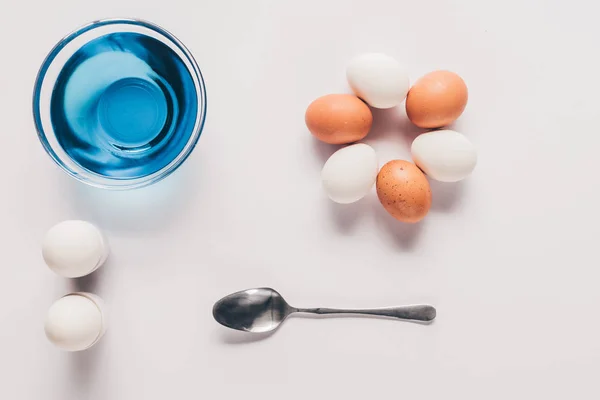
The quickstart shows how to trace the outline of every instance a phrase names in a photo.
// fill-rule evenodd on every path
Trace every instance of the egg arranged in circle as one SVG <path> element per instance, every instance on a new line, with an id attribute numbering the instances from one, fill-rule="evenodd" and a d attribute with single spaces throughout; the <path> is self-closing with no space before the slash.
<path id="1" fill-rule="evenodd" d="M 356 202 L 365 196 L 372 188 L 375 182 L 378 171 L 378 162 L 375 150 L 370 146 L 365 144 L 359 143 L 342 148 L 335 152 L 326 162 L 321 173 L 322 182 L 324 190 L 330 199 L 336 203 L 345 204 Z"/>
<path id="2" fill-rule="evenodd" d="M 408 93 L 406 101 L 406 109 L 407 115 L 411 122 L 417 126 L 423 128 L 437 128 L 445 126 L 455 121 L 463 112 L 466 106 L 468 98 L 468 92 L 467 87 L 463 79 L 454 72 L 446 71 L 435 71 L 425 75 L 416 81 Z"/>
<path id="3" fill-rule="evenodd" d="M 307 109 L 305 115 L 305 122 L 310 132 L 318 139 L 326 143 L 333 144 L 345 144 L 355 142 L 364 138 L 370 131 L 373 119 L 371 111 L 367 105 L 356 96 L 349 94 L 330 94 L 319 98 L 312 102 Z"/>
<path id="4" fill-rule="evenodd" d="M 408 223 L 416 223 L 423 219 L 427 214 L 431 206 L 431 192 L 429 183 L 421 170 L 413 163 L 403 160 L 392 160 L 384 165 L 379 172 L 376 179 L 376 188 L 378 197 L 385 210 L 397 220 Z"/>
<path id="5" fill-rule="evenodd" d="M 392 57 L 381 53 L 367 53 L 354 58 L 348 65 L 346 71 L 347 80 L 354 93 L 372 107 L 376 108 L 385 109 L 394 107 L 402 103 L 406 97 L 410 86 L 409 76 L 405 68 L 396 60 Z"/>
<path id="6" fill-rule="evenodd" d="M 477 154 L 475 148 L 471 142 L 462 134 L 452 130 L 439 130 L 419 135 L 414 141 L 411 146 L 411 152 L 413 160 L 417 166 L 433 179 L 444 182 L 456 182 L 464 179 L 471 174 L 475 167 L 477 162 Z"/>

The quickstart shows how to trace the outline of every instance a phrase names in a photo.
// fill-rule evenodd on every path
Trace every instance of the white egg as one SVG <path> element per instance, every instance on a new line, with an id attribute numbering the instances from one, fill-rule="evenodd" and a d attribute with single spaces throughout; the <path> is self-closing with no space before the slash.
<path id="1" fill-rule="evenodd" d="M 51 342 L 62 350 L 71 351 L 79 351 L 84 350 L 94 345 L 102 336 L 106 329 L 105 317 L 103 310 L 103 302 L 99 297 L 89 293 L 80 292 L 69 294 L 57 300 L 50 308 L 47 315 L 45 323 L 45 332 L 47 337 Z"/>
<path id="2" fill-rule="evenodd" d="M 413 160 L 417 166 L 433 179 L 444 182 L 457 182 L 469 176 L 476 166 L 477 160 L 477 155 L 476 150 L 472 143 L 463 135 L 453 130 L 439 130 L 419 135 L 413 142 L 411 148 L 411 152 Z"/>
<path id="3" fill-rule="evenodd" d="M 358 201 L 366 195 L 374 185 L 378 171 L 378 162 L 375 150 L 367 144 L 355 144 L 340 149 L 330 156 L 323 168 L 321 173 L 323 188 L 330 199 L 337 203 L 344 204 L 352 203 Z"/>
<path id="4" fill-rule="evenodd" d="M 84 276 L 91 273 L 102 265 L 107 258 L 109 250 L 105 239 L 100 230 L 89 222 L 77 220 L 68 220 L 55 225 L 47 232 L 42 245 L 42 255 L 47 265 L 56 273 L 64 277 L 73 278 Z"/>
<path id="5" fill-rule="evenodd" d="M 368 53 L 359 56 L 352 60 L 347 67 L 346 73 L 348 82 L 354 93 L 372 107 L 383 109 L 394 107 L 402 103 L 406 97 L 410 87 L 410 83 L 408 74 L 404 67 L 397 61 L 393 58 L 387 55 L 379 53 Z"/>

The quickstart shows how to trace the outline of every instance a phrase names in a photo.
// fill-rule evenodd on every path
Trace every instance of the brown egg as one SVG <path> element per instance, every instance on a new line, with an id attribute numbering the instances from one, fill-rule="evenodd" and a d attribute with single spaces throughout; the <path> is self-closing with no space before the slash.
<path id="1" fill-rule="evenodd" d="M 388 213 L 398 220 L 407 223 L 414 223 L 418 222 L 425 217 L 429 210 L 431 205 L 431 192 L 428 180 L 418 167 L 410 162 L 402 160 L 394 160 L 387 163 L 383 166 L 378 174 L 376 181 L 376 188 L 378 197 L 381 203 Z"/>
<path id="2" fill-rule="evenodd" d="M 356 96 L 348 94 L 330 94 L 317 99 L 309 105 L 305 115 L 305 121 L 308 128 L 313 135 L 318 139 L 324 142 L 332 144 L 344 144 L 354 142 L 363 139 L 368 133 L 371 127 L 373 119 L 371 111 L 367 105 Z"/>
<path id="3" fill-rule="evenodd" d="M 445 126 L 456 120 L 463 112 L 466 106 L 468 98 L 468 91 L 465 83 L 459 75 L 449 71 L 436 71 L 427 74 L 416 81 L 409 91 L 406 101 L 406 111 L 409 119 L 417 126 L 423 128 L 437 128 Z"/>

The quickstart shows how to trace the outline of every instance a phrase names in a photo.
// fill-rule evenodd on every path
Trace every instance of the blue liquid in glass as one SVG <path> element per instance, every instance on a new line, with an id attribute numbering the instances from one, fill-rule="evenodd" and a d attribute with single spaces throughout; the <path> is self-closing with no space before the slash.
<path id="1" fill-rule="evenodd" d="M 112 33 L 88 42 L 70 58 L 59 75 L 52 94 L 51 103 L 51 120 L 60 145 L 73 160 L 85 169 L 103 176 L 120 179 L 131 179 L 149 175 L 163 168 L 179 155 L 192 135 L 198 109 L 198 99 L 192 77 L 178 55 L 166 45 L 151 37 L 136 33 Z"/>

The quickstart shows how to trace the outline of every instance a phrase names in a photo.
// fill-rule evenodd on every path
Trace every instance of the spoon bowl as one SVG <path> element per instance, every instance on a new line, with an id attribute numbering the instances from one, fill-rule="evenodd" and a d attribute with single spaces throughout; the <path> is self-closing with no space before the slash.
<path id="1" fill-rule="evenodd" d="M 276 329 L 287 316 L 296 310 L 288 305 L 281 295 L 275 290 L 268 288 L 256 288 L 237 292 L 229 295 L 216 302 L 213 308 L 213 315 L 216 321 L 225 326 L 233 329 L 257 333 L 264 332 L 268 332 Z"/>

